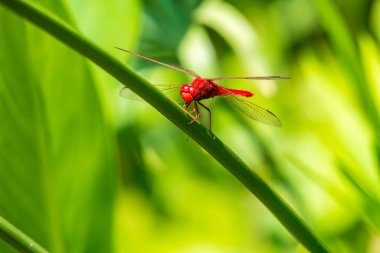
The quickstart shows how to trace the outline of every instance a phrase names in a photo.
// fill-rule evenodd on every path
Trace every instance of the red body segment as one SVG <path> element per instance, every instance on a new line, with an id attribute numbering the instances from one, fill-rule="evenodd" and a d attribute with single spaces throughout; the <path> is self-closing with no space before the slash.
<path id="1" fill-rule="evenodd" d="M 242 90 L 231 89 L 223 87 L 223 89 L 230 91 L 227 93 L 229 94 L 225 94 L 221 93 L 220 95 L 231 95 L 231 93 L 235 95 L 243 96 L 246 97 L 250 97 L 254 95 L 253 93 L 248 91 Z M 219 87 L 221 87 L 220 85 Z"/>
<path id="2" fill-rule="evenodd" d="M 216 96 L 223 96 L 236 95 L 240 96 L 249 97 L 253 96 L 253 93 L 243 90 L 231 89 L 223 87 L 217 84 L 211 79 L 196 77 L 190 84 L 186 84 L 182 86 L 180 90 L 180 94 L 183 100 L 187 103 L 194 101 L 199 101 L 205 99 L 212 98 Z"/>

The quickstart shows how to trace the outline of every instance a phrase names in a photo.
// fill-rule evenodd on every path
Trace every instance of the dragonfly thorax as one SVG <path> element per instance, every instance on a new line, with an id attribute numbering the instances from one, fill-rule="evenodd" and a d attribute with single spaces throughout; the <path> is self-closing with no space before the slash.
<path id="1" fill-rule="evenodd" d="M 198 94 L 199 90 L 194 87 L 195 86 L 185 84 L 185 85 L 182 86 L 180 90 L 180 95 L 185 102 L 188 103 L 192 102 L 194 100 L 198 97 Z"/>

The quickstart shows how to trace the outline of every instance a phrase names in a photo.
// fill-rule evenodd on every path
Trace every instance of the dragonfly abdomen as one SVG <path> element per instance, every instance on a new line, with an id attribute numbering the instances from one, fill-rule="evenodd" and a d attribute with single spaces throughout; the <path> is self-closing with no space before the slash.
<path id="1" fill-rule="evenodd" d="M 222 87 L 222 89 L 219 85 L 218 94 L 218 95 L 223 96 L 233 95 L 237 95 L 246 97 L 250 97 L 254 95 L 252 92 L 243 90 L 231 89 Z"/>

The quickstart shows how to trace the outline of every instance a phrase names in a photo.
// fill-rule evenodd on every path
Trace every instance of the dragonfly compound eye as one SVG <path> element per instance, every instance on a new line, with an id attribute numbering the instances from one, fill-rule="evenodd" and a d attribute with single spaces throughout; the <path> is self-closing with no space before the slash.
<path id="1" fill-rule="evenodd" d="M 183 85 L 180 90 L 180 94 L 183 100 L 187 103 L 189 103 L 193 101 L 196 94 L 194 94 L 194 88 L 188 85 Z"/>

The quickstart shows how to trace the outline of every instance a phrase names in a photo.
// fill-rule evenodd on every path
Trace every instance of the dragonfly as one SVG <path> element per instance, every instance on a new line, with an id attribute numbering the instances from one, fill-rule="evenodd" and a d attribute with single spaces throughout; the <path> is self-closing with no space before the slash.
<path id="1" fill-rule="evenodd" d="M 187 113 L 195 117 L 188 124 L 194 123 L 200 119 L 199 105 L 209 112 L 209 131 L 212 133 L 211 129 L 212 123 L 211 117 L 213 112 L 206 106 L 201 101 L 211 98 L 218 97 L 222 97 L 228 99 L 231 104 L 239 111 L 249 118 L 258 122 L 277 127 L 283 126 L 274 113 L 244 98 L 254 96 L 252 92 L 244 90 L 226 88 L 216 83 L 216 81 L 231 79 L 262 80 L 267 80 L 290 79 L 289 77 L 281 76 L 228 76 L 209 78 L 204 78 L 193 71 L 184 68 L 159 61 L 119 47 L 114 47 L 117 49 L 123 51 L 132 55 L 184 73 L 194 77 L 193 81 L 189 84 L 165 86 L 160 85 L 162 90 L 175 89 L 179 89 L 180 96 L 185 103 L 183 107 Z M 190 109 L 191 104 L 193 104 L 193 109 Z"/>

